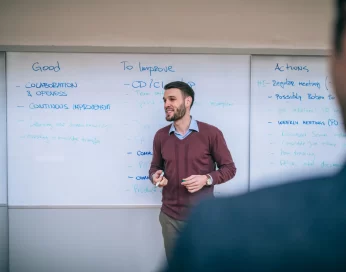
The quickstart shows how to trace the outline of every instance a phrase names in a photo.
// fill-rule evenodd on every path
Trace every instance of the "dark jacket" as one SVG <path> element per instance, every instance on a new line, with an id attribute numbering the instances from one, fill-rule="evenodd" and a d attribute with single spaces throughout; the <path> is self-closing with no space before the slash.
<path id="1" fill-rule="evenodd" d="M 260 190 L 238 197 L 212 200 L 203 202 L 193 213 L 175 248 L 171 266 L 164 271 L 192 272 L 219 271 L 319 271 L 346 271 L 346 166 L 342 171 L 335 176 L 312 179 Z"/>

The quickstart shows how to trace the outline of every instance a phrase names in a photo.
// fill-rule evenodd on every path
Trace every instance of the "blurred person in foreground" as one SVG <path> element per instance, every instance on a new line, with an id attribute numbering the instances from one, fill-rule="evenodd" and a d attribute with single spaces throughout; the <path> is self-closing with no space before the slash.
<path id="1" fill-rule="evenodd" d="M 308 179 L 260 190 L 237 197 L 203 201 L 192 213 L 173 251 L 173 256 L 171 264 L 165 271 L 193 272 L 214 271 L 317 271 L 346 271 L 346 169 L 345 164 L 342 170 L 333 176 L 325 176 L 315 179 Z M 334 26 L 333 52 L 330 64 L 335 92 L 343 114 L 343 119 L 346 119 L 346 0 L 336 0 L 336 20 Z"/>

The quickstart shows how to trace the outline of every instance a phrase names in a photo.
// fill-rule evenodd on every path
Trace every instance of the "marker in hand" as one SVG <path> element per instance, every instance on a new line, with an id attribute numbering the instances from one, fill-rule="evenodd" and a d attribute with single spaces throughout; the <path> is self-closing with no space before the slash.
<path id="1" fill-rule="evenodd" d="M 163 177 L 164 173 L 164 172 L 163 170 L 159 178 Z M 156 188 L 158 186 L 160 182 L 157 182 L 156 184 Z"/>

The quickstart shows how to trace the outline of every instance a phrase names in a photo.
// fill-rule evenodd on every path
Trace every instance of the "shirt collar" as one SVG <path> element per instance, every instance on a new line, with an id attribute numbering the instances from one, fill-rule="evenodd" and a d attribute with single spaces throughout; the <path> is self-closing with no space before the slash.
<path id="1" fill-rule="evenodd" d="M 193 130 L 194 131 L 199 132 L 199 128 L 198 127 L 197 121 L 191 116 L 190 127 L 189 125 L 189 130 Z M 170 135 L 172 132 L 176 132 L 174 125 L 174 124 L 173 122 L 170 128 L 169 133 Z"/>

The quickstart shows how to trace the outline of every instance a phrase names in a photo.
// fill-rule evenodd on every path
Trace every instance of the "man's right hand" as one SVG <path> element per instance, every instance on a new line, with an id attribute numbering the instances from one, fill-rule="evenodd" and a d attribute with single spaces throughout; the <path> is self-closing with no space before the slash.
<path id="1" fill-rule="evenodd" d="M 158 188 L 159 187 L 163 187 L 167 185 L 168 181 L 164 176 L 162 177 L 160 177 L 160 176 L 163 171 L 161 170 L 159 170 L 155 172 L 152 177 L 153 177 L 153 184 L 155 185 L 159 182 Z"/>

